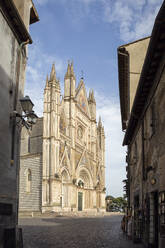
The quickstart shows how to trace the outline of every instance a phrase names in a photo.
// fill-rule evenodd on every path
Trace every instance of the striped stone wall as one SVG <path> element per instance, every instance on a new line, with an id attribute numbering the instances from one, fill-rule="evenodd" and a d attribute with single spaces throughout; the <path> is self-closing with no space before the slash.
<path id="1" fill-rule="evenodd" d="M 25 211 L 33 212 L 34 211 L 39 211 L 41 210 L 42 192 L 42 155 L 40 154 L 36 154 L 34 155 L 30 155 L 22 156 L 20 162 L 20 178 L 19 197 L 19 210 L 20 212 Z M 27 178 L 28 170 L 32 171 L 31 172 L 31 188 L 30 192 L 27 192 Z"/>

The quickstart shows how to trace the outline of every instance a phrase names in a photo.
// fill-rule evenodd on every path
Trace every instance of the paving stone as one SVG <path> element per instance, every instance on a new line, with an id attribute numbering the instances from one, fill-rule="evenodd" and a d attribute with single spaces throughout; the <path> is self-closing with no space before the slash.
<path id="1" fill-rule="evenodd" d="M 142 248 L 142 245 L 136 245 L 123 234 L 120 228 L 121 216 L 113 215 L 112 216 L 98 217 L 71 217 L 41 218 L 32 218 L 20 219 L 20 225 L 23 229 L 24 248 L 88 248 Z"/>

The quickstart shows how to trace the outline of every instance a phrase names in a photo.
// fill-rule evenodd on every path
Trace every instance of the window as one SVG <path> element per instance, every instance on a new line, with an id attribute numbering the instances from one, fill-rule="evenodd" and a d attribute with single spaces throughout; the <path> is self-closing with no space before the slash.
<path id="1" fill-rule="evenodd" d="M 28 169 L 27 176 L 27 193 L 30 193 L 31 191 L 32 175 L 31 171 L 32 170 Z"/>

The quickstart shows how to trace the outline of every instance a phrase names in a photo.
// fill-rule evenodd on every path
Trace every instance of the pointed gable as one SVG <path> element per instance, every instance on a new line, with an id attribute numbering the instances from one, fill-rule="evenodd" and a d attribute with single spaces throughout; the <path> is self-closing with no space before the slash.
<path id="1" fill-rule="evenodd" d="M 85 165 L 89 165 L 89 161 L 87 153 L 85 151 L 85 153 L 81 160 L 81 164 Z"/>
<path id="2" fill-rule="evenodd" d="M 82 166 L 80 165 L 89 166 L 90 165 L 90 161 L 88 157 L 88 155 L 86 151 L 86 147 L 79 158 L 79 160 L 77 164 L 77 167 Z"/>
<path id="3" fill-rule="evenodd" d="M 81 110 L 89 116 L 90 116 L 90 113 L 88 103 L 86 91 L 85 86 L 83 81 L 81 80 L 76 91 L 76 97 L 77 103 Z"/>
<path id="4" fill-rule="evenodd" d="M 65 145 L 64 144 L 64 149 L 60 163 L 60 168 L 66 167 L 67 168 L 70 170 L 71 170 L 70 159 L 68 147 Z M 61 149 L 61 146 L 60 147 Z"/>

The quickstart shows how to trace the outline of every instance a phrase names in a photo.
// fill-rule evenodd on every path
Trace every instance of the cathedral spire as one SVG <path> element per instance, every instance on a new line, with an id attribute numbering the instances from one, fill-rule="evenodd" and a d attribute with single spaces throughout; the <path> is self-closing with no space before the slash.
<path id="1" fill-rule="evenodd" d="M 94 95 L 94 91 L 92 90 L 90 90 L 89 93 L 88 101 L 91 103 L 95 103 L 96 104 L 95 98 Z"/>
<path id="2" fill-rule="evenodd" d="M 46 82 L 46 87 L 50 86 L 49 85 L 49 82 L 48 75 L 47 73 Z"/>
<path id="3" fill-rule="evenodd" d="M 94 91 L 92 89 L 91 94 L 91 101 L 94 103 L 96 103 L 94 95 Z"/>
<path id="4" fill-rule="evenodd" d="M 56 81 L 56 84 L 59 89 L 60 89 L 60 81 L 59 77 Z"/>
<path id="5" fill-rule="evenodd" d="M 72 76 L 75 80 L 75 77 L 73 65 L 73 60 L 70 66 L 71 77 Z"/>
<path id="6" fill-rule="evenodd" d="M 68 65 L 66 74 L 65 75 L 65 79 L 70 78 L 71 72 L 70 60 L 69 62 L 68 60 Z"/>
<path id="7" fill-rule="evenodd" d="M 53 62 L 52 69 L 50 76 L 50 81 L 52 81 L 56 80 L 56 73 L 55 68 L 55 64 Z"/>
<path id="8" fill-rule="evenodd" d="M 88 101 L 91 101 L 91 91 L 90 89 L 89 94 Z"/>
<path id="9" fill-rule="evenodd" d="M 99 116 L 99 118 L 98 127 L 102 127 L 101 116 Z"/>

